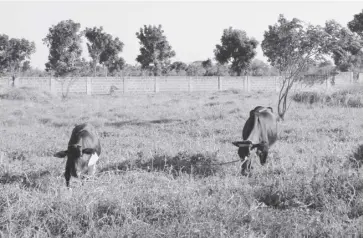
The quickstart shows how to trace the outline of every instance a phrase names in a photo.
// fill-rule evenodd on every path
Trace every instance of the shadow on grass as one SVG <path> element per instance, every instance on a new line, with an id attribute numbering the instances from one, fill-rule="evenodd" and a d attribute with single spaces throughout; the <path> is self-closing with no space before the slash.
<path id="1" fill-rule="evenodd" d="M 182 120 L 178 119 L 159 119 L 157 120 L 144 121 L 136 120 L 131 120 L 115 122 L 107 122 L 106 121 L 105 126 L 119 127 L 128 126 L 149 126 L 153 124 L 167 124 L 175 122 L 182 122 Z"/>
<path id="2" fill-rule="evenodd" d="M 39 188 L 44 187 L 45 183 L 48 179 L 47 179 L 51 174 L 52 173 L 48 170 L 45 170 L 41 171 L 27 173 L 19 174 L 14 174 L 4 173 L 4 174 L 0 176 L 0 184 L 11 184 L 18 183 L 22 185 L 27 188 Z"/>
<path id="3" fill-rule="evenodd" d="M 176 177 L 184 173 L 192 175 L 199 177 L 207 177 L 213 175 L 218 171 L 219 167 L 214 165 L 217 161 L 216 157 L 216 153 L 204 154 L 199 153 L 190 155 L 186 152 L 181 152 L 174 156 L 164 155 L 159 155 L 157 154 L 150 158 L 145 161 L 144 159 L 140 158 L 130 161 L 130 160 L 112 164 L 108 165 L 100 170 L 100 172 L 117 171 L 125 171 L 141 169 L 149 172 L 156 171 L 160 172 L 161 171 L 172 175 Z"/>

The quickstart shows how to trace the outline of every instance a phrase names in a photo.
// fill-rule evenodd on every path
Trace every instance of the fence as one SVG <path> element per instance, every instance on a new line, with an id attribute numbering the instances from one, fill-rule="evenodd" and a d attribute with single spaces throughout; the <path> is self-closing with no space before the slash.
<path id="1" fill-rule="evenodd" d="M 112 92 L 118 92 L 129 93 L 137 92 L 148 93 L 186 91 L 184 92 L 200 91 L 213 91 L 233 89 L 248 91 L 273 91 L 278 92 L 282 82 L 279 76 L 265 76 L 263 77 L 251 76 L 231 77 L 233 76 L 215 77 L 197 77 L 175 76 L 168 77 L 87 77 L 58 79 L 45 77 L 20 77 L 15 80 L 15 87 L 22 87 L 24 86 L 37 88 L 51 92 L 55 94 L 60 94 L 69 91 L 69 93 L 82 93 L 90 95 L 95 94 L 109 94 Z M 353 73 L 349 72 L 345 72 L 335 76 L 334 81 L 330 78 L 320 83 L 309 85 L 301 83 L 295 83 L 295 89 L 302 90 L 329 90 L 352 85 L 357 82 L 353 82 Z M 0 78 L 0 86 L 11 85 L 11 78 Z M 359 74 L 358 82 L 363 83 L 363 75 Z"/>

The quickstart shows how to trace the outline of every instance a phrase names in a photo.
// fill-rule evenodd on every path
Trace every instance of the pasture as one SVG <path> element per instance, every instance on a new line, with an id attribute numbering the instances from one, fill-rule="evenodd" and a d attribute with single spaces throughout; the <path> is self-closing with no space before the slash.
<path id="1" fill-rule="evenodd" d="M 348 237 L 363 237 L 363 170 L 361 166 L 363 154 L 363 108 L 326 104 L 319 101 L 312 103 L 301 103 L 293 101 L 284 121 L 279 121 L 279 140 L 271 149 L 265 166 L 260 165 L 256 155 L 252 153 L 252 173 L 249 178 L 239 175 L 241 162 L 219 166 L 214 164 L 238 159 L 237 148 L 230 143 L 241 138 L 242 129 L 251 109 L 258 105 L 276 107 L 276 93 L 246 92 L 233 90 L 214 92 L 131 94 L 107 96 L 71 96 L 66 102 L 49 94 L 27 88 L 9 90 L 5 89 L 0 90 L 0 150 L 2 154 L 0 161 L 0 237 Z M 96 128 L 100 136 L 103 150 L 100 157 L 96 178 L 82 181 L 72 178 L 70 191 L 66 188 L 63 174 L 66 160 L 53 157 L 54 152 L 65 149 L 74 124 L 90 121 Z"/>

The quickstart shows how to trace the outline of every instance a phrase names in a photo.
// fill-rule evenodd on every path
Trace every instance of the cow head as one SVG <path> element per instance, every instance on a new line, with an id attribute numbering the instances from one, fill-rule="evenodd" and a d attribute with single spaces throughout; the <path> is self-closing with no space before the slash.
<path id="1" fill-rule="evenodd" d="M 76 167 L 76 163 L 83 155 L 84 154 L 91 155 L 95 153 L 95 149 L 89 148 L 82 149 L 82 146 L 78 145 L 70 145 L 66 151 L 60 151 L 53 155 L 59 158 L 63 158 L 67 156 L 66 170 L 64 174 L 66 181 L 66 186 L 69 187 L 69 183 L 71 175 L 75 177 L 79 177 L 77 176 Z"/>
<path id="2" fill-rule="evenodd" d="M 95 149 L 89 148 L 82 149 L 82 146 L 78 145 L 70 145 L 69 147 L 68 145 L 68 150 L 62 151 L 60 151 L 55 154 L 54 153 L 54 157 L 63 158 L 67 156 L 68 158 L 68 159 L 76 161 L 77 160 L 85 154 L 91 155 L 91 154 L 95 153 Z"/>
<path id="3" fill-rule="evenodd" d="M 252 142 L 250 141 L 234 141 L 236 142 L 232 142 L 232 144 L 238 147 L 238 154 L 241 159 L 244 160 L 250 155 L 250 152 L 253 146 Z"/>

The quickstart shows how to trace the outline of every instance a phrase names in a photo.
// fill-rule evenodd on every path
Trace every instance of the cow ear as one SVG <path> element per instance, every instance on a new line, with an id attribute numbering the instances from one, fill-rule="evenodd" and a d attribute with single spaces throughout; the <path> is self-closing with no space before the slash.
<path id="1" fill-rule="evenodd" d="M 67 151 L 60 151 L 58 152 L 53 155 L 54 157 L 63 158 L 67 156 Z"/>
<path id="2" fill-rule="evenodd" d="M 87 154 L 94 154 L 96 152 L 95 149 L 90 148 L 86 148 L 82 150 L 82 153 Z"/>

